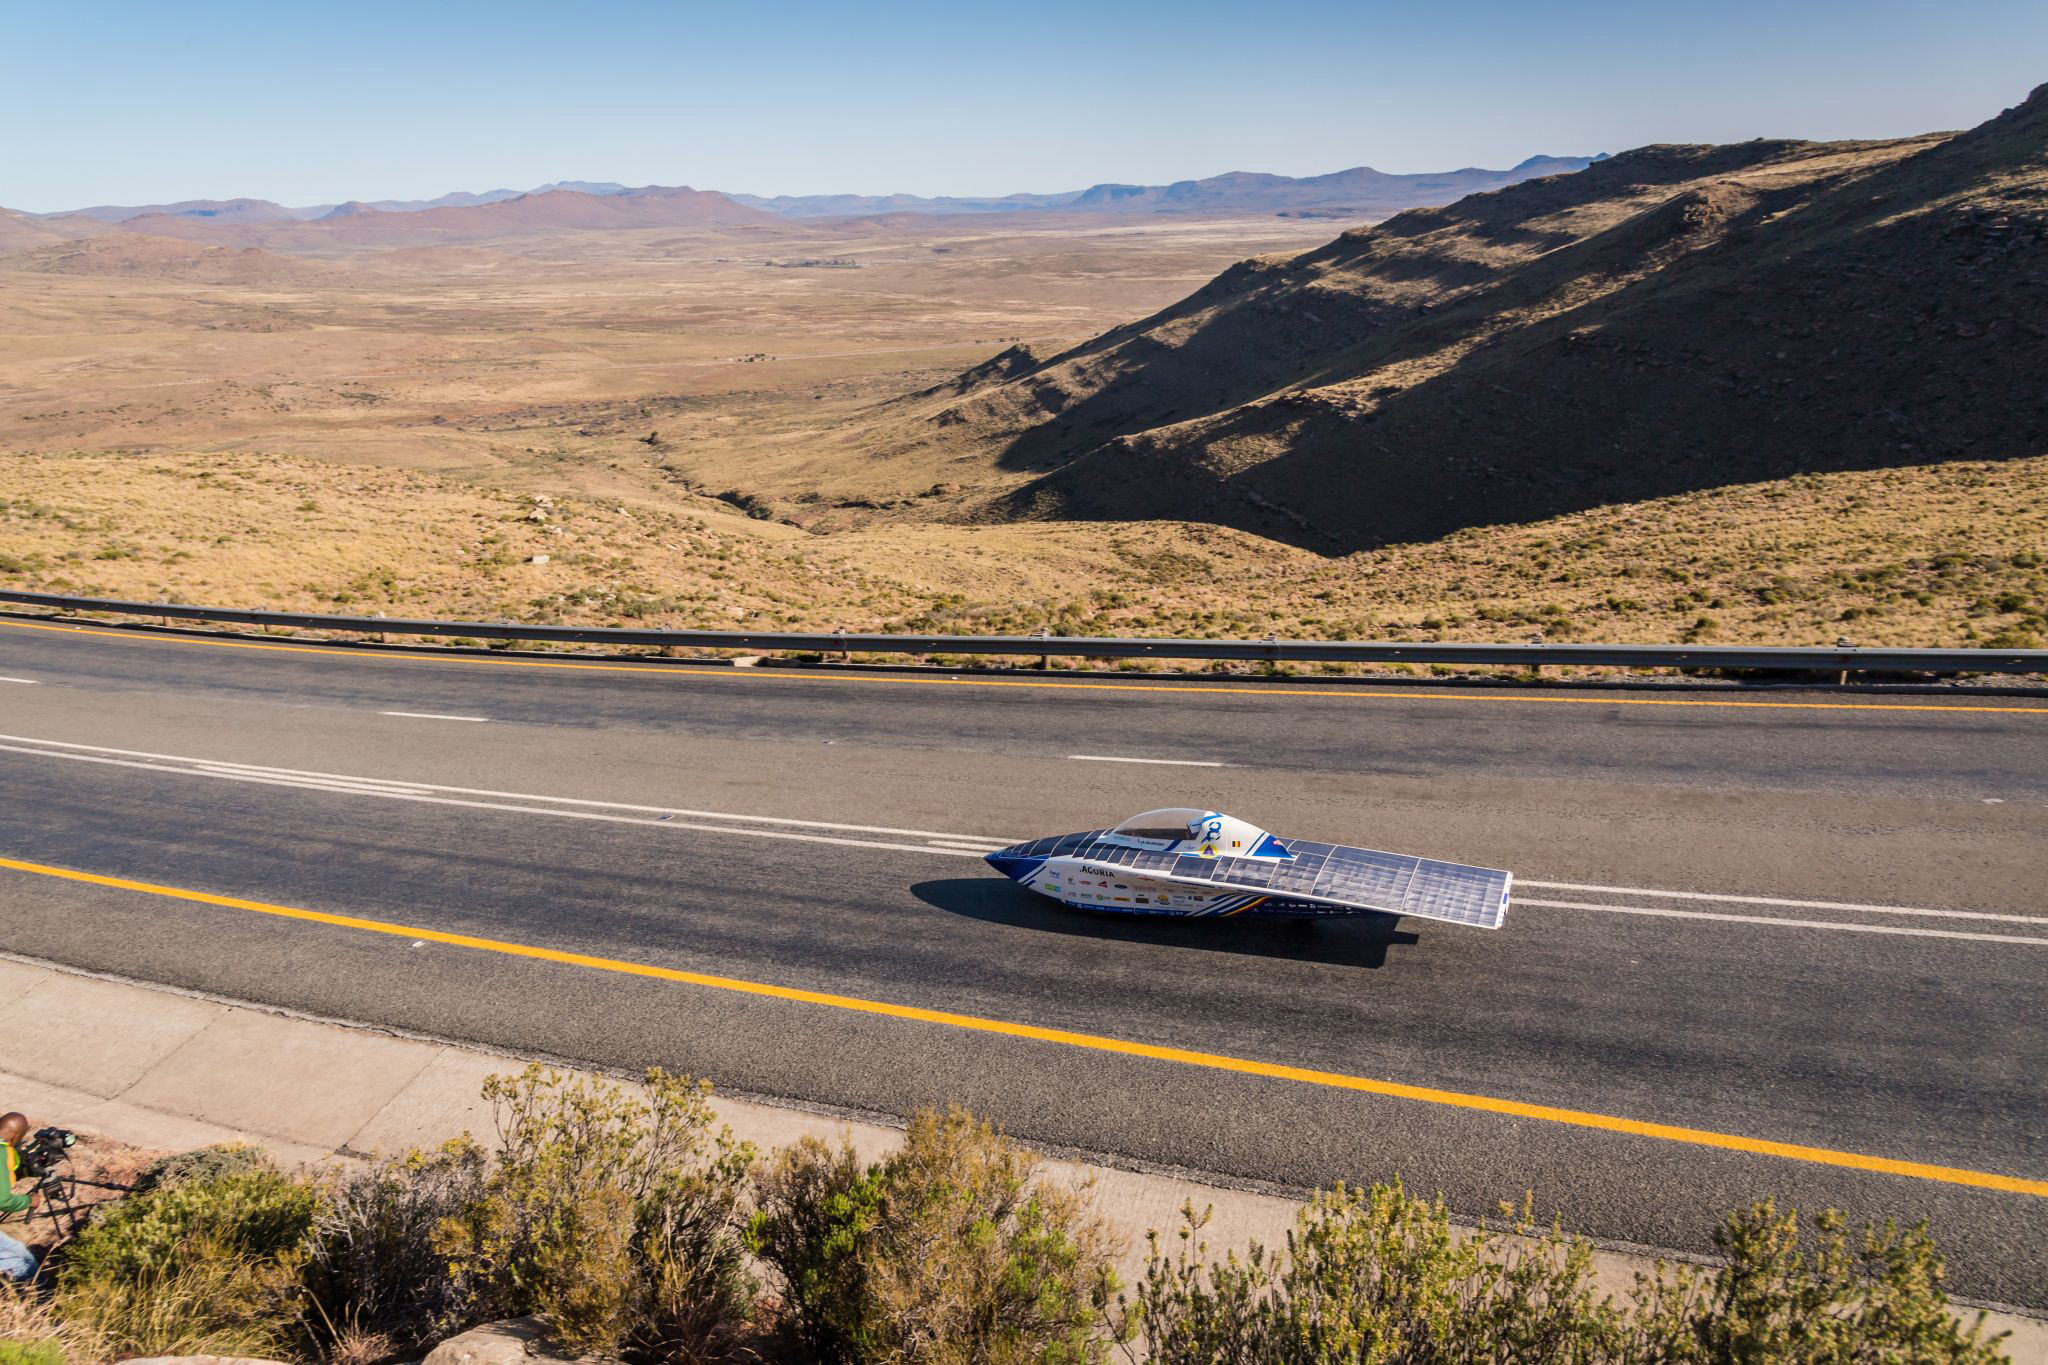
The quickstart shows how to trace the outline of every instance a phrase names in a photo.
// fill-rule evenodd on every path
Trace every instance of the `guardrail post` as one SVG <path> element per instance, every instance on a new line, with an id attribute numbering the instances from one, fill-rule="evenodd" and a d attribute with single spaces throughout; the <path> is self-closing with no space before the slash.
<path id="1" fill-rule="evenodd" d="M 1036 668 L 1041 671 L 1048 671 L 1050 666 L 1050 653 L 1040 654 Z M 1043 628 L 1035 634 L 1037 639 L 1050 639 L 1050 633 L 1049 628 Z"/>

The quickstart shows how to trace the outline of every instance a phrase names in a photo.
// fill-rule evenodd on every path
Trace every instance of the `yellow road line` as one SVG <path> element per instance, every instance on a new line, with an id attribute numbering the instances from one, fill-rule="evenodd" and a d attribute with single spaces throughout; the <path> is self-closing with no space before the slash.
<path id="1" fill-rule="evenodd" d="M 395 651 L 388 653 L 357 652 L 328 646 L 141 634 L 103 628 L 0 620 L 0 626 L 86 635 L 134 642 L 304 653 L 357 661 L 451 664 L 653 674 L 689 680 L 862 683 L 904 685 L 1246 695 L 1290 699 L 1412 700 L 1486 703 L 1843 711 L 1976 712 L 2048 716 L 2048 707 L 1870 702 L 1808 702 L 1674 698 L 1621 698 L 1601 696 L 1497 695 L 1448 691 L 1408 692 L 1217 685 L 1081 681 L 1044 679 L 933 677 L 746 669 L 723 670 L 679 668 L 674 666 L 440 655 Z"/>
<path id="2" fill-rule="evenodd" d="M 1820 1148 L 1318 1070 L 732 978 L 219 895 L 1 857 L 0 867 L 25 873 L 337 927 L 730 992 L 1061 1045 L 1087 1051 L 1128 1056 L 1636 1136 L 1835 1167 L 2048 1198 L 2048 1181 Z"/>

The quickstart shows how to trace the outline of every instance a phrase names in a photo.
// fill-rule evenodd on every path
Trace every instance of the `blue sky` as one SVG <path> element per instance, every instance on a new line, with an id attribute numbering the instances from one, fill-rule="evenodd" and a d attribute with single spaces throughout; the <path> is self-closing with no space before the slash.
<path id="1" fill-rule="evenodd" d="M 998 5 L 871 0 L 864 4 L 520 3 L 96 3 L 92 0 L 0 0 L 0 205 L 28 210 L 246 195 L 296 204 L 526 186 L 566 177 L 757 192 L 978 194 L 1073 188 L 1100 181 L 1160 182 L 1238 169 L 1313 174 L 1365 163 L 1397 172 L 1511 164 L 1533 153 L 1583 154 L 1660 141 L 1730 141 L 1758 136 L 1881 137 L 1979 123 L 2048 78 L 2048 2 L 2015 0 L 1660 3 L 1322 0 L 1046 0 Z"/>

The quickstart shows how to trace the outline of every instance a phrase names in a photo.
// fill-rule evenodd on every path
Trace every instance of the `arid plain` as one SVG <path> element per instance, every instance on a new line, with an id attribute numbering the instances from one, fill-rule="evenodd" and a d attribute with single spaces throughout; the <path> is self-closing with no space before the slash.
<path id="1" fill-rule="evenodd" d="M 2048 542 L 2048 458 L 1839 471 L 1709 490 L 1331 556 L 1202 520 L 979 523 L 944 510 L 1024 480 L 937 440 L 890 443 L 903 403 L 978 366 L 1017 367 L 1169 307 L 1244 257 L 1291 258 L 1324 245 L 1343 224 L 1313 218 L 1004 214 L 528 232 L 461 244 L 367 245 L 291 229 L 262 246 L 108 229 L 61 241 L 0 242 L 0 583 L 45 590 L 355 612 L 649 625 L 1426 638 L 1673 640 L 1952 644 L 2023 639 L 2044 594 L 2039 547 Z"/>

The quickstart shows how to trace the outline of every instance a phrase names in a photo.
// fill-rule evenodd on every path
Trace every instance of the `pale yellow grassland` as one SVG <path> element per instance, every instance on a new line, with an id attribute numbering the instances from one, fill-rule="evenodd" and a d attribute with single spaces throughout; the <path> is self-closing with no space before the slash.
<path id="1" fill-rule="evenodd" d="M 2048 458 L 1815 476 L 1701 493 L 1329 559 L 1231 531 L 1184 523 L 882 527 L 821 537 L 739 515 L 722 506 L 517 494 L 421 472 L 241 453 L 19 455 L 0 461 L 0 584 L 27 589 L 363 614 L 641 626 L 1223 636 L 1327 638 L 1760 642 L 2026 646 L 2048 634 Z"/>

